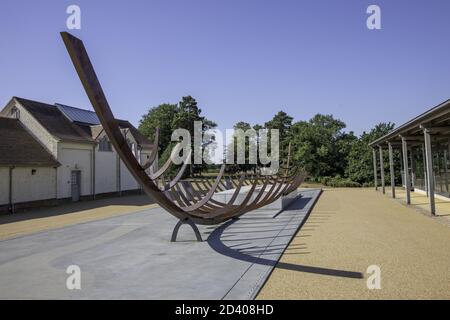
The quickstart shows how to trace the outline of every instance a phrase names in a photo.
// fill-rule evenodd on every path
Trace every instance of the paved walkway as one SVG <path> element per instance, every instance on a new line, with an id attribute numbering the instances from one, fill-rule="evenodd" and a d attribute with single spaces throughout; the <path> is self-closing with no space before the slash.
<path id="1" fill-rule="evenodd" d="M 195 242 L 193 232 L 188 226 L 182 226 L 176 244 L 169 241 L 176 219 L 159 207 L 147 208 L 137 212 L 105 219 L 77 224 L 0 241 L 0 299 L 16 298 L 25 299 L 223 299 L 252 299 L 256 295 L 320 194 L 320 190 L 302 190 L 302 197 L 277 216 L 275 210 L 258 210 L 245 214 L 238 220 L 230 221 L 219 226 L 201 226 L 200 231 L 205 242 Z M 81 270 L 81 290 L 67 290 L 66 285 L 67 277 L 66 270 L 69 265 L 78 265 Z M 302 266 L 286 264 L 286 268 L 296 270 Z M 336 272 L 328 269 L 313 269 L 318 272 Z M 346 276 L 356 276 L 350 273 Z"/>
<path id="2" fill-rule="evenodd" d="M 450 226 L 438 222 L 436 218 L 428 217 L 405 205 L 371 189 L 330 189 L 325 190 L 306 223 L 294 239 L 280 260 L 279 266 L 274 271 L 259 294 L 258 299 L 428 299 L 433 298 L 450 299 Z M 365 279 L 360 279 L 337 272 L 328 275 L 312 270 L 292 270 L 282 267 L 286 264 L 297 265 L 313 268 L 323 268 L 362 273 Z M 378 265 L 381 269 L 381 290 L 368 290 L 366 283 L 368 276 L 366 271 L 369 265 Z"/>

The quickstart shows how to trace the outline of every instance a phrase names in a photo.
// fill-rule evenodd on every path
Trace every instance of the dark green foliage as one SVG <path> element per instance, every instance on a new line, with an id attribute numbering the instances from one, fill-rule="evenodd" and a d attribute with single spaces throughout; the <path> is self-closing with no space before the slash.
<path id="1" fill-rule="evenodd" d="M 352 179 L 347 178 L 343 178 L 339 175 L 335 177 L 324 177 L 319 180 L 319 182 L 320 182 L 326 186 L 337 187 L 359 187 L 363 186 L 359 183 L 351 180 Z"/>
<path id="2" fill-rule="evenodd" d="M 194 141 L 194 121 L 202 121 L 203 125 L 202 130 L 205 131 L 216 127 L 216 123 L 201 115 L 201 110 L 198 106 L 196 100 L 190 96 L 186 96 L 177 104 L 170 104 L 166 103 L 155 107 L 150 108 L 147 114 L 143 115 L 139 125 L 139 130 L 147 137 L 153 141 L 156 128 L 160 127 L 160 136 L 159 149 L 160 155 L 159 162 L 161 164 L 170 157 L 170 151 L 174 144 L 170 142 L 172 133 L 175 129 L 182 128 L 186 129 L 191 133 L 192 146 Z M 207 165 L 193 165 L 189 168 L 194 172 L 200 171 Z M 191 163 L 193 163 L 193 154 Z"/>
<path id="3" fill-rule="evenodd" d="M 300 121 L 292 125 L 288 139 L 292 144 L 292 149 L 294 162 L 304 167 L 310 176 L 316 177 L 344 175 L 347 164 L 347 156 L 353 142 L 357 140 L 353 132 L 347 133 L 342 130 L 345 128 L 345 123 L 328 115 L 317 114 L 310 121 Z"/>
<path id="4" fill-rule="evenodd" d="M 369 143 L 386 134 L 394 128 L 394 123 L 381 123 L 377 125 L 369 132 L 364 132 L 358 137 L 351 131 L 345 132 L 346 124 L 330 115 L 317 114 L 308 121 L 300 121 L 293 123 L 293 118 L 281 110 L 262 126 L 257 124 L 253 126 L 246 122 L 237 122 L 233 128 L 245 131 L 252 128 L 258 133 L 259 129 L 279 129 L 280 139 L 280 160 L 287 159 L 288 146 L 291 142 L 291 162 L 301 166 L 308 172 L 310 180 L 334 187 L 356 187 L 373 185 L 373 167 L 372 150 Z M 194 121 L 203 121 L 203 131 L 216 127 L 215 123 L 201 115 L 201 111 L 194 98 L 188 96 L 182 98 L 178 105 L 174 104 L 163 104 L 150 109 L 148 113 L 142 117 L 139 128 L 143 134 L 152 139 L 156 127 L 160 127 L 161 132 L 160 145 L 162 153 L 160 157 L 161 164 L 170 155 L 169 151 L 173 145 L 170 141 L 171 133 L 177 128 L 184 128 L 189 130 L 193 139 Z M 247 171 L 255 169 L 255 165 L 248 164 L 249 144 L 258 144 L 258 139 L 246 139 L 246 164 L 227 165 L 227 172 Z M 396 182 L 400 182 L 400 151 L 394 150 L 394 157 Z M 386 185 L 390 184 L 389 162 L 387 149 L 383 153 Z M 194 165 L 192 170 L 198 172 L 209 167 L 205 165 Z M 236 137 L 234 137 L 235 159 L 236 161 Z M 379 166 L 379 155 L 377 150 L 377 163 Z"/>
<path id="5" fill-rule="evenodd" d="M 362 184 L 367 183 L 373 184 L 374 175 L 373 170 L 373 158 L 372 149 L 369 145 L 369 143 L 385 135 L 394 128 L 394 124 L 389 122 L 390 123 L 381 123 L 377 125 L 369 132 L 364 132 L 352 145 L 349 153 L 348 154 L 348 165 L 346 171 L 346 176 L 352 180 Z M 390 176 L 389 165 L 388 150 L 383 150 L 383 157 L 385 176 L 385 180 L 387 184 L 390 183 Z M 394 153 L 394 162 L 397 166 L 394 171 L 399 174 L 395 181 L 400 181 L 400 156 L 397 150 Z M 379 151 L 377 148 L 377 164 L 379 167 Z"/>
<path id="6" fill-rule="evenodd" d="M 160 127 L 160 137 L 159 146 L 160 150 L 164 150 L 168 147 L 171 140 L 171 136 L 173 129 L 172 123 L 175 116 L 178 112 L 178 106 L 175 104 L 170 104 L 166 103 L 158 106 L 150 108 L 147 114 L 143 115 L 140 121 L 138 130 L 152 141 L 154 140 L 154 136 L 156 128 Z"/>

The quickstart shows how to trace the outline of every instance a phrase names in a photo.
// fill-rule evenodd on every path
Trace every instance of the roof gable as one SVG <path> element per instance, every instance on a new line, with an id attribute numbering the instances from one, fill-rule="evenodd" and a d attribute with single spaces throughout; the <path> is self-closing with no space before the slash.
<path id="1" fill-rule="evenodd" d="M 15 97 L 14 98 L 49 132 L 49 133 L 62 140 L 93 143 L 94 141 L 90 135 L 67 119 L 64 115 L 56 106 L 31 100 Z"/>
<path id="2" fill-rule="evenodd" d="M 2 117 L 0 117 L 0 134 L 2 143 L 0 145 L 0 165 L 17 166 L 53 166 L 55 167 L 60 165 L 58 161 L 25 129 L 18 119 Z"/>

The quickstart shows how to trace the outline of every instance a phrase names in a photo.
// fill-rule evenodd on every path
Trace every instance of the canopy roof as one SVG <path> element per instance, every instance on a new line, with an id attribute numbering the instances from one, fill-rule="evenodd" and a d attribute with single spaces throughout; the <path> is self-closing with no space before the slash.
<path id="1" fill-rule="evenodd" d="M 408 140 L 412 140 L 416 139 L 420 142 L 423 138 L 423 128 L 428 128 L 433 135 L 434 140 L 442 138 L 448 139 L 450 132 L 450 99 L 442 103 L 421 114 L 407 122 L 396 128 L 384 136 L 373 141 L 369 144 L 371 147 L 382 146 L 389 142 L 401 141 L 401 136 L 408 138 Z"/>

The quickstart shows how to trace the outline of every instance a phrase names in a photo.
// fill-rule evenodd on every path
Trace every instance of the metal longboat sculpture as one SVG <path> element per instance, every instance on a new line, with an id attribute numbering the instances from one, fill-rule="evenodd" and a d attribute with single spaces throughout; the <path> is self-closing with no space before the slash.
<path id="1" fill-rule="evenodd" d="M 62 32 L 61 35 L 74 66 L 89 99 L 107 135 L 119 156 L 135 179 L 141 186 L 146 194 L 168 212 L 179 219 L 173 231 L 171 240 L 176 241 L 178 230 L 182 224 L 189 224 L 193 229 L 198 241 L 203 241 L 196 224 L 205 225 L 212 225 L 219 224 L 230 219 L 235 219 L 248 212 L 265 206 L 294 191 L 304 180 L 305 172 L 297 167 L 289 166 L 289 158 L 286 166 L 282 168 L 282 172 L 275 175 L 254 175 L 247 177 L 244 173 L 237 179 L 230 178 L 224 184 L 225 163 L 221 167 L 219 173 L 212 182 L 206 179 L 190 181 L 180 181 L 186 167 L 186 161 L 181 167 L 176 176 L 169 182 L 161 184 L 161 179 L 172 163 L 170 158 L 157 172 L 147 172 L 157 157 L 159 137 L 159 130 L 155 135 L 154 147 L 147 162 L 142 166 L 138 161 L 128 145 L 111 110 L 83 43 L 81 40 L 66 32 Z M 229 200 L 224 202 L 213 199 L 214 193 L 230 189 L 230 184 L 234 190 Z M 246 186 L 246 191 L 238 204 L 237 200 L 243 186 Z"/>

